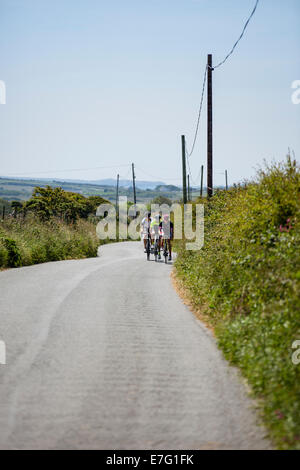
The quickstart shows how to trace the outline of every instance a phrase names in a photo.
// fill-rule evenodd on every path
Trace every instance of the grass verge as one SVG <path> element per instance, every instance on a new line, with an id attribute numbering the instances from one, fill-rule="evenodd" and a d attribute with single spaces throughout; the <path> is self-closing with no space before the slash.
<path id="1" fill-rule="evenodd" d="M 97 247 L 101 244 L 98 238 L 97 239 L 95 224 L 84 219 L 80 219 L 72 224 L 68 224 L 58 219 L 53 218 L 48 221 L 42 221 L 33 215 L 29 215 L 26 219 L 20 218 L 10 218 L 0 223 L 0 268 L 18 267 L 51 261 L 70 259 L 77 259 L 97 256 Z"/>

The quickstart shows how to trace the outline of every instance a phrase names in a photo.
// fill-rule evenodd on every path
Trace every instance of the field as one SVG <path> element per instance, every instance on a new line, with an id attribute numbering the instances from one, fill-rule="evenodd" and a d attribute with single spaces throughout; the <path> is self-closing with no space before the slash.
<path id="1" fill-rule="evenodd" d="M 68 182 L 53 180 L 23 179 L 14 179 L 0 178 L 0 198 L 9 201 L 24 201 L 30 198 L 36 186 L 43 187 L 50 185 L 53 187 L 60 187 L 66 191 L 76 192 L 85 196 L 100 196 L 112 202 L 115 202 L 116 196 L 116 186 L 99 184 Z M 137 202 L 146 203 L 150 201 L 160 194 L 172 200 L 177 200 L 182 197 L 180 188 L 173 186 L 161 184 L 154 188 L 140 189 L 137 182 L 136 197 L 137 195 Z M 128 200 L 133 201 L 133 192 L 132 187 L 119 186 L 119 196 L 127 196 Z M 152 186 L 150 181 L 148 186 Z"/>

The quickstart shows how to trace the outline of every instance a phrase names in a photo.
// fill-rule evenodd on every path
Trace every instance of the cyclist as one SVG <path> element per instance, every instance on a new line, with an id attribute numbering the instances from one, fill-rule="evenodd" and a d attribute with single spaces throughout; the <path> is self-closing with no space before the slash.
<path id="1" fill-rule="evenodd" d="M 162 249 L 164 240 L 163 239 L 167 240 L 169 255 L 169 261 L 173 260 L 172 259 L 172 242 L 174 234 L 174 226 L 172 221 L 170 221 L 170 217 L 169 214 L 164 214 L 163 219 L 160 223 L 160 227 L 162 232 L 163 232 L 163 237 L 161 241 L 162 245 Z"/>
<path id="2" fill-rule="evenodd" d="M 144 242 L 144 251 L 146 254 L 147 241 L 151 224 L 152 221 L 151 214 L 149 211 L 145 212 L 144 217 L 141 222 L 141 232 L 142 238 Z"/>
<path id="3" fill-rule="evenodd" d="M 158 213 L 157 215 L 155 215 L 153 220 L 152 221 L 150 226 L 151 228 L 151 236 L 153 241 L 155 242 L 155 239 L 158 239 L 158 259 L 161 259 L 160 251 L 161 241 L 161 226 L 160 228 L 161 217 Z"/>

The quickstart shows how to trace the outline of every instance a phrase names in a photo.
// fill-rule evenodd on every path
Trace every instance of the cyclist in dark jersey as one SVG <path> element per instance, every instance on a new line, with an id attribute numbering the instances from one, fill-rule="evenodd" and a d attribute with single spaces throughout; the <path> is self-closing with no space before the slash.
<path id="1" fill-rule="evenodd" d="M 162 247 L 163 249 L 163 239 L 166 239 L 168 244 L 169 256 L 169 261 L 171 261 L 172 257 L 172 242 L 174 234 L 174 226 L 172 221 L 170 221 L 170 217 L 168 213 L 163 216 L 163 220 L 159 223 L 161 224 L 159 225 L 163 232 L 163 237 L 161 241 L 162 245 L 161 249 Z"/>

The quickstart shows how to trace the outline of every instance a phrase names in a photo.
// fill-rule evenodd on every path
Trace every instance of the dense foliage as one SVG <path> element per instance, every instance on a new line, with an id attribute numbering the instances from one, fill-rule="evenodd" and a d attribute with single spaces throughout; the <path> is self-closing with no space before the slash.
<path id="1" fill-rule="evenodd" d="M 49 186 L 45 188 L 36 187 L 32 197 L 27 203 L 11 202 L 11 215 L 0 222 L 0 268 L 13 267 L 58 260 L 96 256 L 100 242 L 96 234 L 96 224 L 97 220 L 95 216 L 97 207 L 102 203 L 107 201 L 97 196 L 85 197 L 76 193 L 67 192 L 59 188 L 53 188 Z"/>
<path id="2" fill-rule="evenodd" d="M 205 245 L 199 253 L 180 249 L 176 265 L 178 274 L 187 288 L 194 306 L 214 325 L 219 344 L 228 360 L 239 366 L 251 385 L 256 396 L 260 398 L 264 419 L 277 446 L 281 448 L 300 448 L 300 366 L 292 362 L 293 342 L 300 339 L 300 255 L 299 251 L 300 237 L 300 173 L 296 163 L 288 159 L 285 164 L 274 165 L 259 172 L 256 182 L 218 192 L 209 202 L 205 201 Z"/>
<path id="3" fill-rule="evenodd" d="M 35 213 L 42 220 L 48 220 L 53 217 L 58 217 L 68 222 L 76 220 L 80 218 L 86 218 L 90 215 L 95 215 L 97 207 L 101 204 L 108 202 L 99 196 L 91 196 L 87 198 L 80 194 L 66 191 L 59 187 L 52 188 L 51 186 L 44 187 L 36 187 L 33 192 L 31 199 L 24 204 L 25 213 L 29 211 Z"/>

